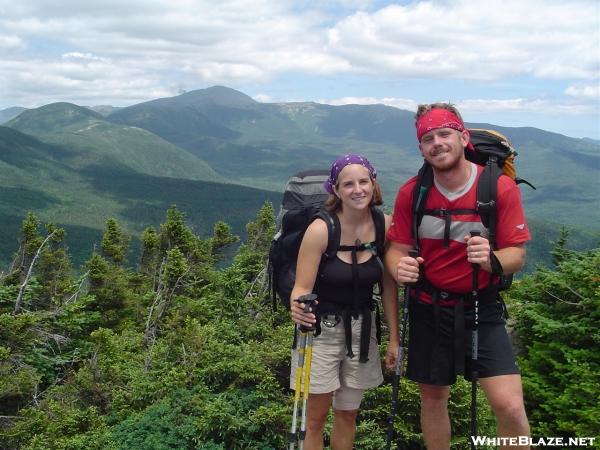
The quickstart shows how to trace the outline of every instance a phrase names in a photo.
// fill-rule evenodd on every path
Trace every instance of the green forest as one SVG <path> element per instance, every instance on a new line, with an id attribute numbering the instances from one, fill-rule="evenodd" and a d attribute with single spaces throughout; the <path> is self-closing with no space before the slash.
<path id="1" fill-rule="evenodd" d="M 0 447 L 4 449 L 45 450 L 285 449 L 294 400 L 288 387 L 292 323 L 283 307 L 273 310 L 266 271 L 267 254 L 275 229 L 273 205 L 266 202 L 248 226 L 241 246 L 228 223 L 216 222 L 209 237 L 197 236 L 187 222 L 185 212 L 172 205 L 159 227 L 147 227 L 140 236 L 129 236 L 117 219 L 106 220 L 102 237 L 81 267 L 75 267 L 65 244 L 66 231 L 29 213 L 23 220 L 12 259 L 0 276 Z M 600 248 L 575 252 L 569 245 L 569 230 L 563 229 L 552 247 L 549 267 L 540 266 L 515 282 L 505 295 L 510 315 L 509 323 L 523 376 L 526 404 L 533 436 L 596 437 L 600 442 L 600 351 Z M 387 371 L 385 383 L 367 393 L 359 416 L 356 449 L 384 448 L 393 374 Z M 403 379 L 395 425 L 397 449 L 422 449 L 418 415 L 419 401 L 416 385 Z M 470 385 L 462 380 L 453 388 L 450 406 L 453 430 L 453 448 L 468 449 Z M 494 436 L 495 422 L 481 394 L 479 398 L 479 434 Z M 131 240 L 141 243 L 132 257 Z"/>

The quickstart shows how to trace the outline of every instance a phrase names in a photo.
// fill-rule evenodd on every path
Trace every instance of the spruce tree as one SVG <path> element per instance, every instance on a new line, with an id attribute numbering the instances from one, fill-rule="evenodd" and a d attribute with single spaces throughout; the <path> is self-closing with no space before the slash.
<path id="1" fill-rule="evenodd" d="M 124 261 L 128 251 L 130 238 L 125 234 L 121 227 L 113 217 L 107 220 L 101 244 L 102 254 L 106 259 L 116 264 L 122 264 Z"/>

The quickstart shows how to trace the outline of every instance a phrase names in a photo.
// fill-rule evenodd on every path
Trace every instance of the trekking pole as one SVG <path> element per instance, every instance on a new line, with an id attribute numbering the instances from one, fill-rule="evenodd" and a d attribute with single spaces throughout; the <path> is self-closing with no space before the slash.
<path id="1" fill-rule="evenodd" d="M 472 287 L 473 311 L 472 342 L 472 346 L 471 389 L 471 446 L 472 450 L 476 448 L 472 437 L 477 436 L 477 392 L 478 372 L 477 368 L 478 354 L 478 327 L 479 289 L 479 282 L 478 280 L 480 265 L 473 263 L 471 265 L 473 270 Z M 470 233 L 471 237 L 480 236 L 480 231 L 471 231 Z"/>
<path id="2" fill-rule="evenodd" d="M 298 355 L 298 362 L 296 370 L 295 389 L 293 412 L 291 428 L 289 438 L 289 450 L 294 450 L 297 440 L 299 443 L 299 450 L 303 449 L 306 426 L 306 414 L 311 365 L 312 355 L 313 327 L 297 326 L 301 336 L 297 347 Z M 305 294 L 296 300 L 305 304 L 304 312 L 310 312 L 310 308 L 317 298 L 317 294 Z M 300 431 L 299 436 L 297 433 L 298 411 L 300 402 L 301 391 L 302 389 L 302 407 Z"/>
<path id="3" fill-rule="evenodd" d="M 390 414 L 388 418 L 387 437 L 385 450 L 391 450 L 391 444 L 394 434 L 394 423 L 397 412 L 399 388 L 401 379 L 405 352 L 405 340 L 409 314 L 409 303 L 411 295 L 411 283 L 406 283 L 404 291 L 403 314 L 401 325 L 400 345 L 398 349 L 398 352 L 395 371 L 392 388 L 392 397 Z M 418 254 L 413 250 L 409 252 L 409 256 L 416 258 Z"/>

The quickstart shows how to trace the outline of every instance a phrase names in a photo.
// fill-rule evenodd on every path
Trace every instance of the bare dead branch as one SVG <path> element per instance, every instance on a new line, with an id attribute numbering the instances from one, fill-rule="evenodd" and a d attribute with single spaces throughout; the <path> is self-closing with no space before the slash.
<path id="1" fill-rule="evenodd" d="M 577 292 L 574 289 L 567 285 L 568 286 L 566 286 L 569 291 L 575 295 L 580 299 L 583 300 L 587 300 L 587 299 Z"/>
<path id="2" fill-rule="evenodd" d="M 548 291 L 544 290 L 545 293 L 549 295 L 553 298 L 565 304 L 567 304 L 575 306 L 580 306 L 578 303 L 570 302 L 562 299 Z"/>
<path id="3" fill-rule="evenodd" d="M 53 230 L 44 240 L 40 246 L 37 250 L 35 255 L 29 267 L 26 277 L 21 286 L 16 300 L 14 309 L 12 315 L 18 314 L 21 308 L 21 304 L 24 293 L 28 283 L 33 271 L 34 266 L 43 248 L 50 239 L 56 232 L 58 230 Z"/>
<path id="4" fill-rule="evenodd" d="M 250 297 L 254 297 L 254 288 L 256 284 L 259 284 L 261 287 L 257 293 L 258 294 L 265 294 L 267 287 L 266 279 L 267 273 L 267 269 L 263 268 L 257 275 L 254 279 L 244 298 L 245 301 Z"/>

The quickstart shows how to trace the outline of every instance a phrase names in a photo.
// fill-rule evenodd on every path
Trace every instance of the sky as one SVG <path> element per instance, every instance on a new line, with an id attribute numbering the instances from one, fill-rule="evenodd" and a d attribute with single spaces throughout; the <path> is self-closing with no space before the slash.
<path id="1" fill-rule="evenodd" d="M 312 101 L 331 104 L 384 104 L 414 111 L 418 104 L 447 101 L 457 104 L 465 120 L 512 127 L 531 126 L 571 136 L 600 139 L 600 0 L 434 0 L 430 1 L 324 0 L 117 0 L 0 0 L 0 109 L 16 106 L 31 108 L 62 100 L 84 106 L 106 105 L 123 106 L 217 85 L 234 88 L 262 102 Z"/>

